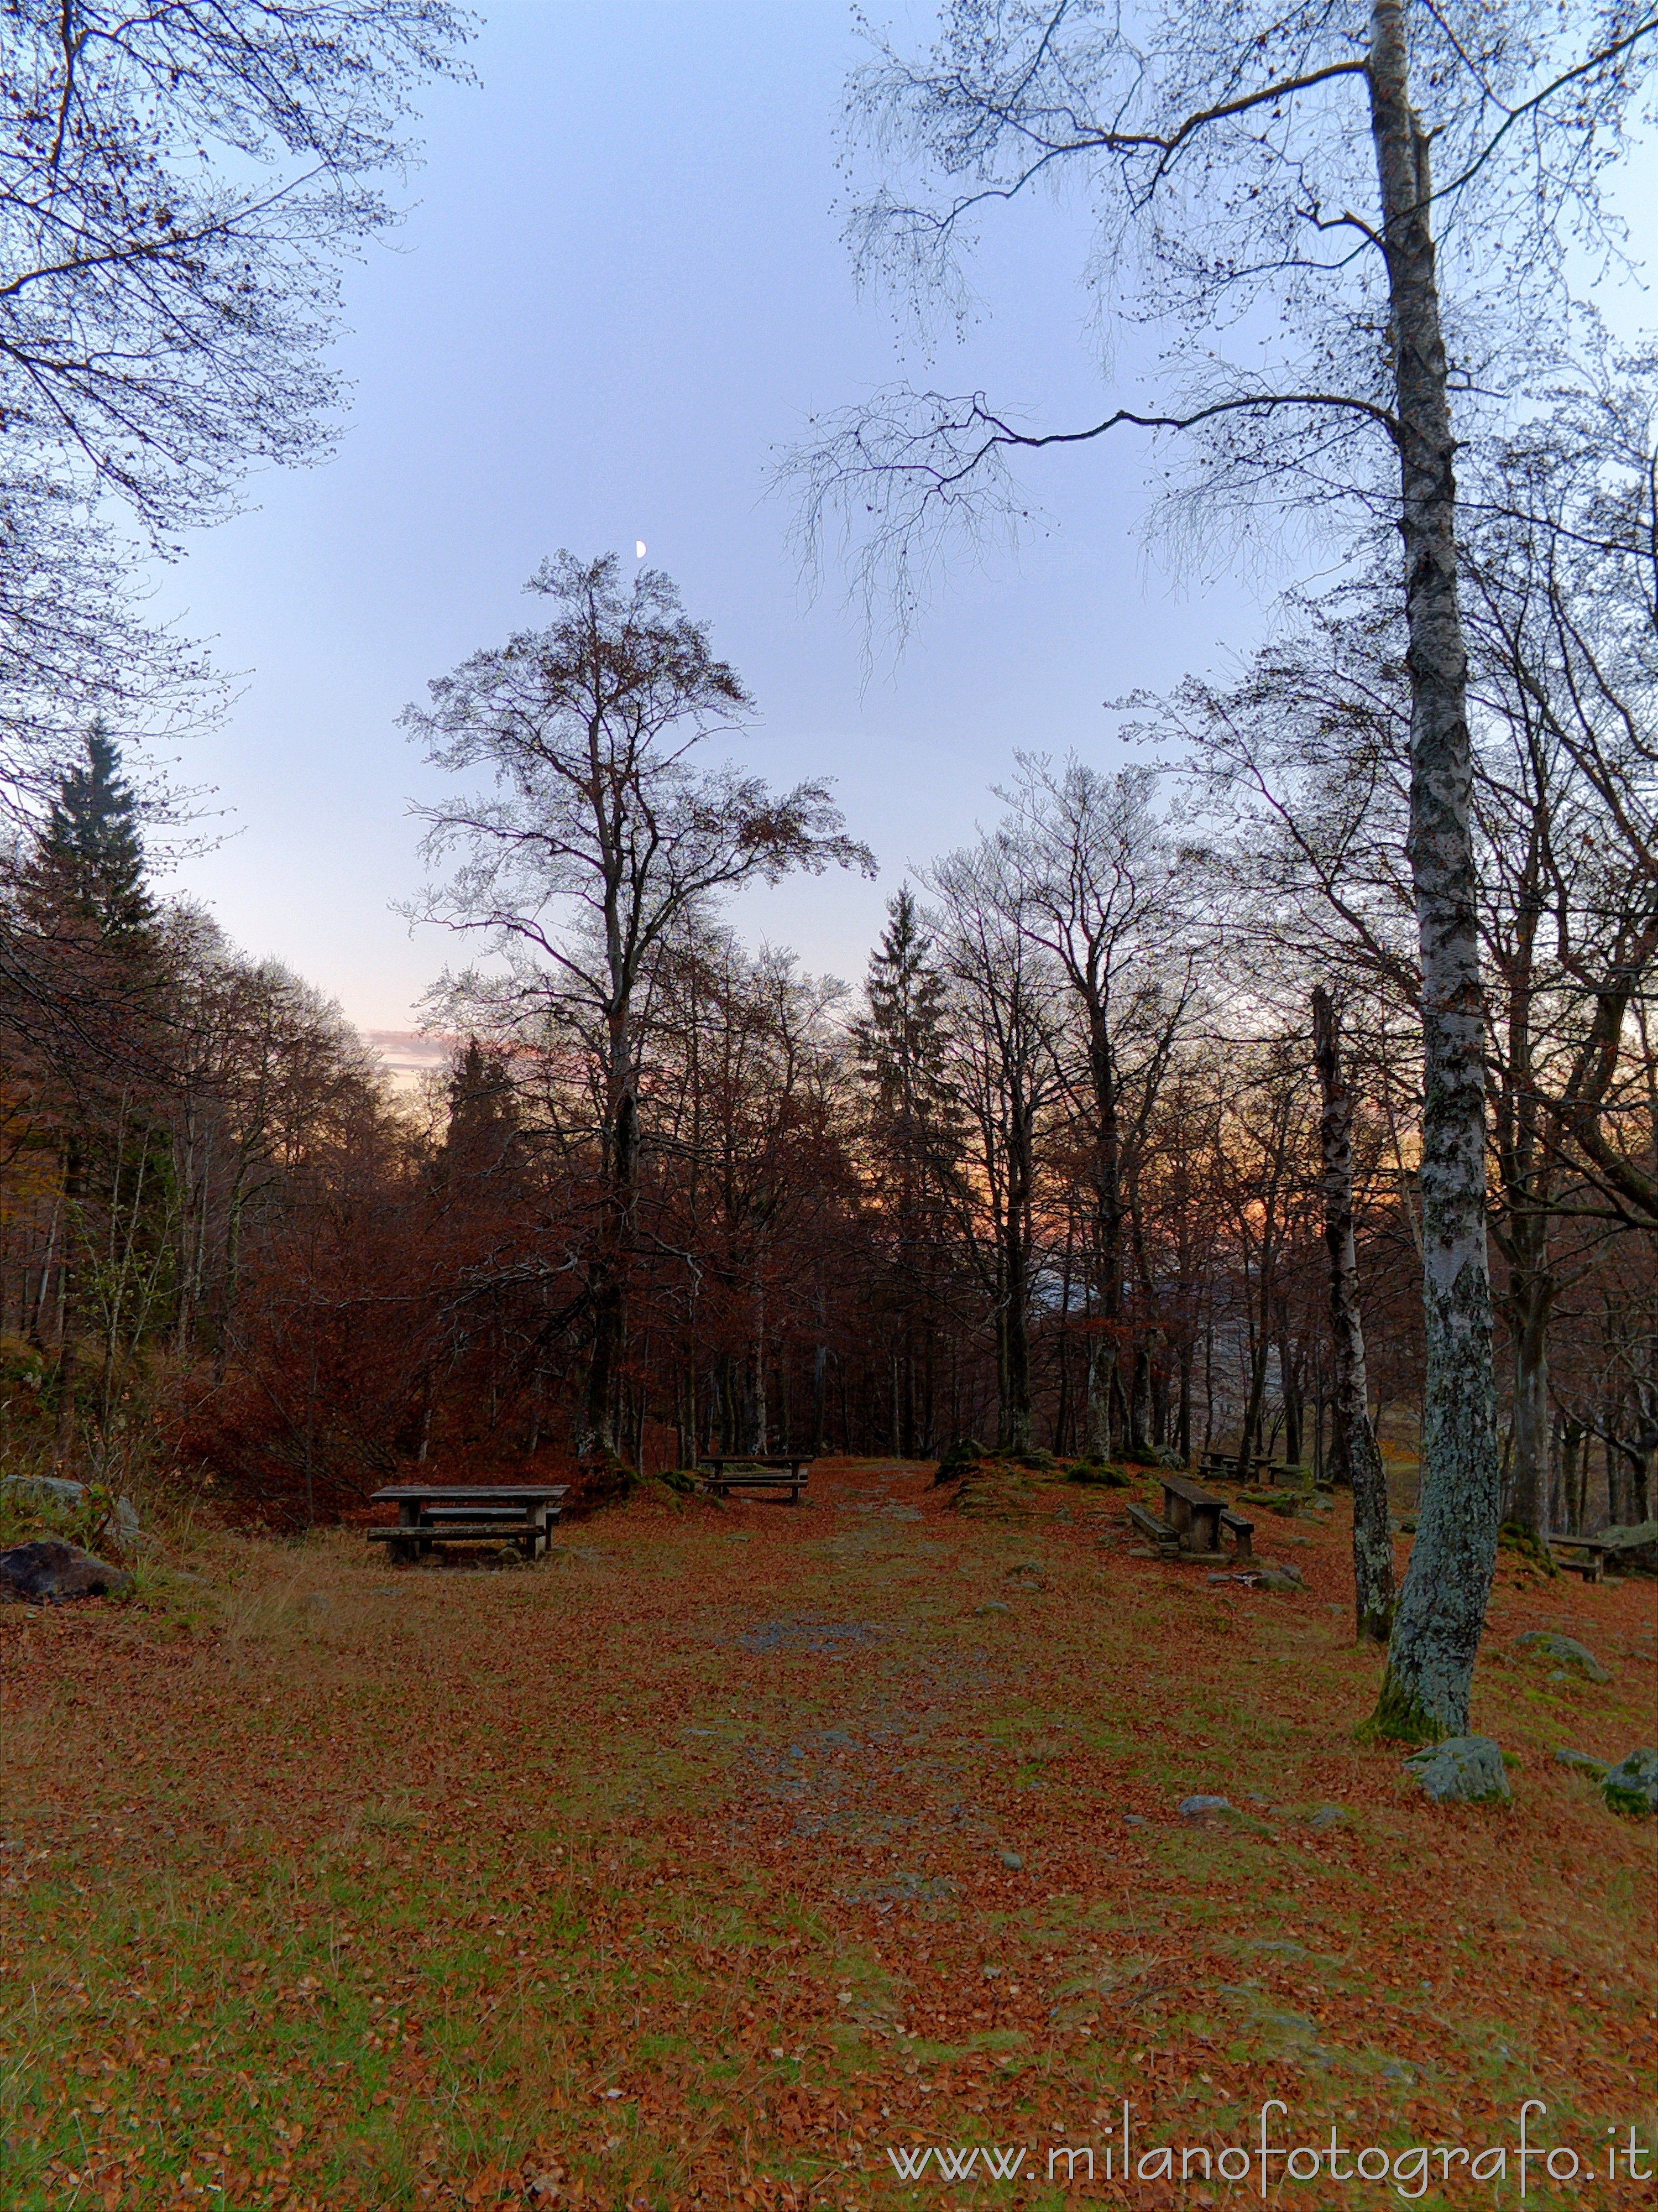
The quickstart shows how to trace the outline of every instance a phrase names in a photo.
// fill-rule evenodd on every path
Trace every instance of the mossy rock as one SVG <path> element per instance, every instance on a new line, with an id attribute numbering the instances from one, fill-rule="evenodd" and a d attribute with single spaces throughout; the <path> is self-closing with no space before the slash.
<path id="1" fill-rule="evenodd" d="M 1133 1478 L 1121 1468 L 1102 1460 L 1083 1459 L 1071 1464 L 1066 1470 L 1066 1480 L 1070 1482 L 1096 1485 L 1117 1489 L 1132 1487 Z"/>
<path id="2" fill-rule="evenodd" d="M 1634 1751 L 1606 1771 L 1600 1785 L 1604 1799 L 1611 1811 L 1627 1816 L 1640 1817 L 1658 1814 L 1658 1749 L 1645 1747 Z"/>
<path id="3" fill-rule="evenodd" d="M 1438 1802 L 1509 1803 L 1513 1796 L 1507 1778 L 1506 1761 L 1500 1747 L 1492 1739 L 1469 1735 L 1442 1741 L 1407 1758 L 1404 1765 L 1430 1798 Z"/>
<path id="4" fill-rule="evenodd" d="M 1529 1630 L 1515 1639 L 1519 1649 L 1567 1668 L 1591 1682 L 1606 1683 L 1612 1679 L 1607 1670 L 1588 1648 L 1573 1638 L 1549 1630 Z"/>
<path id="5" fill-rule="evenodd" d="M 1237 1493 L 1238 1501 L 1269 1510 L 1284 1518 L 1294 1518 L 1307 1501 L 1307 1493 L 1295 1489 L 1266 1489 L 1255 1487 L 1241 1489 Z"/>

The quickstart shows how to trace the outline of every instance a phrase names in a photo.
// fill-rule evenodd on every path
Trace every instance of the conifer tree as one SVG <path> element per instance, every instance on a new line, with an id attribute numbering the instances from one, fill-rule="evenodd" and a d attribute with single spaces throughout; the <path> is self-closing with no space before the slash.
<path id="1" fill-rule="evenodd" d="M 869 1132 L 887 1229 L 891 1269 L 890 1299 L 897 1325 L 891 1352 L 891 1443 L 904 1455 L 932 1448 L 934 1355 L 947 1261 L 946 1188 L 959 1146 L 959 1105 L 949 1074 L 944 981 L 933 960 L 933 939 L 922 926 L 913 894 L 905 884 L 888 903 L 889 921 L 865 979 L 867 1016 L 854 1026 L 854 1043 L 860 1067 L 872 1093 Z"/>
<path id="2" fill-rule="evenodd" d="M 146 860 L 138 825 L 139 801 L 122 775 L 119 749 L 100 719 L 91 723 L 85 735 L 85 764 L 64 772 L 37 848 L 35 891 L 61 915 L 92 923 L 105 945 L 128 944 L 145 934 L 155 912 L 145 883 Z"/>

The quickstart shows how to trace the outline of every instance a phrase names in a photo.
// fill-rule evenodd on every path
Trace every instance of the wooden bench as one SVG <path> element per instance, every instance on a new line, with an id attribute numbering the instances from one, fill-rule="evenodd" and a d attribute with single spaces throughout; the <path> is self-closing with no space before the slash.
<path id="1" fill-rule="evenodd" d="M 1131 1502 L 1126 1504 L 1126 1512 L 1131 1522 L 1154 1542 L 1161 1557 L 1176 1558 L 1181 1548 L 1178 1531 L 1146 1508 Z"/>
<path id="2" fill-rule="evenodd" d="M 1558 1559 L 1557 1563 L 1563 1570 L 1578 1574 L 1588 1583 L 1599 1583 L 1604 1580 L 1606 1556 L 1619 1548 L 1600 1539 L 1568 1536 L 1551 1533 L 1547 1542 L 1552 1554 L 1562 1548 L 1574 1550 L 1588 1555 L 1582 1558 Z"/>
<path id="3" fill-rule="evenodd" d="M 545 1552 L 550 1528 L 560 1521 L 567 1485 L 403 1485 L 375 1492 L 373 1502 L 396 1503 L 399 1516 L 397 1526 L 374 1528 L 366 1532 L 369 1541 L 390 1544 L 394 1558 L 406 1561 L 427 1555 L 433 1544 L 515 1543 L 531 1562 Z"/>
<path id="4" fill-rule="evenodd" d="M 1232 1536 L 1234 1542 L 1234 1557 L 1236 1561 L 1253 1559 L 1253 1544 L 1254 1523 L 1229 1508 L 1222 1511 L 1219 1516 L 1220 1526 Z"/>
<path id="5" fill-rule="evenodd" d="M 697 1463 L 705 1492 L 724 1496 L 734 1490 L 788 1490 L 790 1504 L 797 1504 L 807 1486 L 813 1456 L 782 1455 L 772 1457 L 747 1455 L 705 1459 Z"/>

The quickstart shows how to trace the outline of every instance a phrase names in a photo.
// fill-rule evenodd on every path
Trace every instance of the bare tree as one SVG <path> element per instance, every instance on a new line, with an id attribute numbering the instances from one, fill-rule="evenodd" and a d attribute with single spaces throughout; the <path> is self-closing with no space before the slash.
<path id="1" fill-rule="evenodd" d="M 1112 1453 L 1114 1410 L 1124 1395 L 1117 1369 L 1123 1318 L 1125 1194 L 1145 1146 L 1161 1085 L 1193 998 L 1193 968 L 1166 837 L 1152 811 L 1155 772 L 1138 768 L 1105 777 L 1072 754 L 1059 769 L 1043 757 L 1020 754 L 1017 784 L 999 793 L 1010 810 L 998 834 L 1010 877 L 1018 887 L 1020 926 L 1057 961 L 1076 1011 L 1092 1187 L 1091 1249 L 1087 1256 L 1093 1291 L 1085 1389 L 1084 1433 L 1087 1449 L 1104 1458 Z"/>
<path id="2" fill-rule="evenodd" d="M 884 48 L 854 86 L 853 111 L 881 143 L 939 179 L 932 202 L 882 184 L 853 218 L 864 265 L 896 276 L 917 301 L 950 295 L 958 246 L 994 205 L 1080 172 L 1102 213 L 1091 275 L 1107 318 L 1134 313 L 1167 331 L 1163 405 L 1115 409 L 1072 432 L 1023 429 L 982 397 L 890 392 L 837 420 L 800 461 L 809 532 L 837 510 L 896 579 L 903 620 L 928 558 L 961 526 L 1018 519 L 1007 457 L 1134 426 L 1192 439 L 1195 493 L 1211 516 L 1293 504 L 1307 514 L 1352 503 L 1389 514 L 1400 532 L 1411 698 L 1410 858 L 1421 971 L 1424 1064 L 1421 1176 L 1428 1355 L 1424 1499 L 1374 1725 L 1382 1734 L 1415 1740 L 1463 1730 L 1496 1551 L 1499 1504 L 1485 1212 L 1484 1023 L 1468 808 L 1471 771 L 1458 577 L 1453 394 L 1514 385 L 1520 353 L 1547 339 L 1573 222 L 1602 239 L 1597 187 L 1658 21 L 1613 9 L 1561 16 L 1534 0 L 1445 9 L 1425 0 L 1376 0 L 1368 13 L 1306 4 L 1221 10 L 1175 0 L 1134 21 L 1090 0 L 955 0 L 932 53 L 914 62 Z M 1490 340 L 1504 319 L 1516 339 L 1504 362 Z"/>
<path id="3" fill-rule="evenodd" d="M 453 774 L 483 769 L 494 790 L 423 811 L 428 857 L 465 856 L 450 883 L 429 891 L 411 914 L 483 937 L 506 972 L 448 977 L 438 995 L 471 1025 L 543 1044 L 573 1038 L 593 1070 L 599 1218 L 586 1257 L 585 1298 L 591 1339 L 584 1423 L 590 1447 L 616 1449 L 616 1372 L 626 1332 L 627 1262 L 635 1223 L 640 1145 L 639 994 L 658 947 L 720 893 L 799 869 L 874 866 L 865 848 L 846 837 L 825 783 L 805 782 L 781 797 L 730 767 L 699 770 L 688 757 L 696 745 L 747 712 L 750 698 L 732 669 L 712 655 L 705 627 L 687 618 L 666 576 L 645 568 L 624 588 L 614 555 L 583 563 L 565 553 L 544 565 L 529 587 L 554 602 L 553 621 L 479 653 L 431 687 L 432 706 L 407 709 L 403 722 L 434 764 Z"/>
<path id="4" fill-rule="evenodd" d="M 994 1322 L 1000 1448 L 1022 1451 L 1032 1443 L 1031 1309 L 1041 1256 L 1037 1194 L 1039 1133 L 1054 1085 L 1058 978 L 1053 960 L 1024 926 L 1024 893 L 1011 867 L 1005 840 L 991 837 L 941 860 L 921 878 L 937 902 L 929 916 L 948 981 L 952 1036 L 948 1072 L 971 1133 L 965 1158 L 953 1177 L 959 1230 L 990 1301 Z"/>
<path id="5" fill-rule="evenodd" d="M 331 438 L 340 390 L 320 358 L 335 325 L 338 259 L 395 219 L 377 177 L 407 165 L 407 87 L 425 76 L 452 75 L 469 18 L 449 0 L 177 0 L 164 7 L 106 5 L 105 0 L 4 0 L 4 125 L 0 161 L 0 772 L 29 792 L 55 740 L 101 707 L 125 735 L 135 718 L 203 703 L 189 654 L 144 627 L 125 596 L 132 550 L 106 524 L 105 502 L 122 502 L 151 545 L 229 512 L 249 465 L 315 459 Z"/>

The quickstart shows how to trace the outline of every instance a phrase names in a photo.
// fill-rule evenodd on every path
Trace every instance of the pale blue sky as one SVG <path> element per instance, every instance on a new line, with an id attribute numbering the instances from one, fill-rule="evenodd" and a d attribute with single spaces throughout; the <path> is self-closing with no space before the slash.
<path id="1" fill-rule="evenodd" d="M 401 1028 L 453 945 L 390 911 L 421 879 L 407 799 L 434 788 L 394 720 L 431 677 L 534 617 L 521 585 L 549 551 L 649 549 L 756 694 L 762 718 L 740 757 L 776 781 L 831 774 L 852 830 L 877 850 L 882 881 L 812 880 L 744 897 L 735 916 L 748 935 L 794 945 L 809 966 L 856 980 L 902 870 L 968 836 L 1016 745 L 1116 757 L 1101 702 L 1138 685 L 1163 686 L 1257 635 L 1262 613 L 1243 584 L 1184 591 L 1142 561 L 1140 458 L 1130 446 L 1072 453 L 1030 473 L 1054 527 L 1013 563 L 958 575 L 897 666 L 865 679 L 860 633 L 835 584 L 807 605 L 786 545 L 789 509 L 765 487 L 777 450 L 799 438 L 812 410 L 842 404 L 899 369 L 890 323 L 854 294 L 835 213 L 835 127 L 853 42 L 844 0 L 617 0 L 579 6 L 495 4 L 472 57 L 483 85 L 428 99 L 414 208 L 395 245 L 349 273 L 342 364 L 355 386 L 353 416 L 335 458 L 321 469 L 261 481 L 255 511 L 197 540 L 158 598 L 247 681 L 226 728 L 191 749 L 183 775 L 215 786 L 240 834 L 180 875 L 251 953 L 276 953 L 331 994 L 363 1027 Z M 1076 234 L 1047 206 L 1002 234 L 982 270 L 996 315 L 938 363 L 938 380 L 1074 421 L 1098 398 L 1082 330 Z"/>

